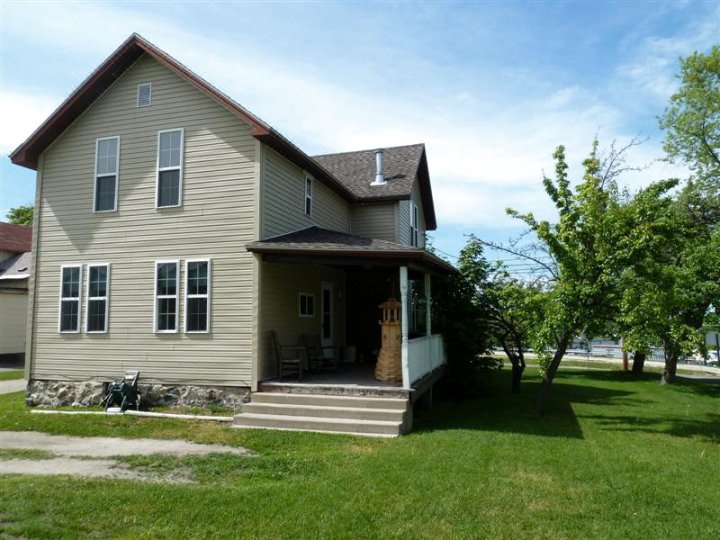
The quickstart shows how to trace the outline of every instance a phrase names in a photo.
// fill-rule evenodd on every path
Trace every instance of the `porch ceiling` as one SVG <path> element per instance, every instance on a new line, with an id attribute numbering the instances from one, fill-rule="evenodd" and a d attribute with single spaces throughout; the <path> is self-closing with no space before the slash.
<path id="1" fill-rule="evenodd" d="M 261 254 L 268 260 L 322 263 L 330 265 L 345 265 L 410 266 L 437 273 L 453 273 L 457 271 L 452 265 L 423 249 L 378 239 L 372 239 L 350 234 L 315 227 L 311 227 L 293 233 L 247 244 L 246 249 L 251 252 Z"/>

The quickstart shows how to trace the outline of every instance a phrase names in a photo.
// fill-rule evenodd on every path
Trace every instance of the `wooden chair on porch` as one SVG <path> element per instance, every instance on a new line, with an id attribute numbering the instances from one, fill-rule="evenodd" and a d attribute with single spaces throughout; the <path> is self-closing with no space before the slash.
<path id="1" fill-rule="evenodd" d="M 306 349 L 302 346 L 286 346 L 280 345 L 275 331 L 273 330 L 270 335 L 273 353 L 276 359 L 278 375 L 280 381 L 285 374 L 297 374 L 298 380 L 302 380 L 303 374 L 303 366 L 302 351 Z"/>
<path id="2" fill-rule="evenodd" d="M 303 335 L 302 339 L 305 346 L 309 369 L 318 371 L 325 369 L 333 371 L 337 371 L 337 359 L 334 353 L 334 347 L 330 346 L 323 346 L 319 335 Z M 333 351 L 329 354 L 325 351 Z"/>

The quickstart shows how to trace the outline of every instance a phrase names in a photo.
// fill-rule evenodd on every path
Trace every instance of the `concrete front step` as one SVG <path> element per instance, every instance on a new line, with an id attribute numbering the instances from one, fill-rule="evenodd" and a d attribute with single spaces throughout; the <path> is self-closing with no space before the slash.
<path id="1" fill-rule="evenodd" d="M 252 403 L 268 403 L 288 405 L 296 405 L 326 407 L 340 407 L 374 409 L 397 410 L 406 411 L 408 404 L 408 399 L 369 397 L 362 397 L 287 393 L 262 392 L 254 392 L 251 397 Z"/>
<path id="2" fill-rule="evenodd" d="M 234 417 L 233 427 L 245 427 L 273 429 L 316 431 L 347 433 L 381 436 L 396 436 L 405 431 L 411 424 L 410 399 L 327 395 L 295 393 L 256 392 L 252 394 L 251 402 L 242 406 L 241 413 Z"/>
<path id="3" fill-rule="evenodd" d="M 293 404 L 283 403 L 265 403 L 253 401 L 242 406 L 241 411 L 243 413 L 313 417 L 318 418 L 330 418 L 364 420 L 374 420 L 403 423 L 406 409 L 382 409 L 374 407 L 346 407 L 338 406 Z"/>
<path id="4" fill-rule="evenodd" d="M 396 422 L 334 418 L 324 418 L 304 416 L 273 415 L 269 414 L 242 413 L 235 416 L 233 427 L 240 428 L 258 428 L 303 431 L 314 431 L 344 433 L 379 436 L 398 436 L 401 432 L 402 422 Z"/>

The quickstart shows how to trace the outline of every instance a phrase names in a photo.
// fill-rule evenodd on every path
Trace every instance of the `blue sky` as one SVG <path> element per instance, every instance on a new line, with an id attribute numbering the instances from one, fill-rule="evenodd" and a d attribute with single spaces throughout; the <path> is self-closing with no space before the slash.
<path id="1" fill-rule="evenodd" d="M 580 177 L 579 167 L 596 133 L 603 144 L 626 142 L 638 135 L 649 138 L 629 156 L 635 165 L 652 164 L 649 169 L 620 179 L 632 189 L 664 177 L 685 175 L 683 168 L 654 161 L 662 157 L 662 135 L 656 128 L 656 118 L 677 86 L 678 58 L 720 42 L 720 2 L 653 2 L 121 2 L 0 2 L 0 212 L 34 200 L 34 172 L 11 165 L 7 157 L 90 72 L 134 31 L 140 33 L 278 129 L 308 153 L 315 154 L 422 142 L 426 143 L 439 227 L 433 238 L 436 248 L 456 255 L 469 232 L 498 242 L 521 233 L 521 225 L 504 215 L 508 206 L 552 219 L 552 209 L 541 187 L 542 171 L 553 171 L 551 155 L 557 145 L 566 144 L 572 177 Z"/>

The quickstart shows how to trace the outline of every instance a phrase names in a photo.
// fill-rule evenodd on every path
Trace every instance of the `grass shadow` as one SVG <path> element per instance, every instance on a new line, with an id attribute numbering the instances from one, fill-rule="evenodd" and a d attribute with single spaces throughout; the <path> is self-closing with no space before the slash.
<path id="1" fill-rule="evenodd" d="M 510 373 L 501 371 L 493 375 L 493 380 L 488 385 L 486 394 L 478 398 L 462 402 L 438 402 L 432 410 L 419 410 L 416 415 L 414 431 L 428 431 L 466 429 L 488 431 L 521 433 L 548 437 L 583 438 L 582 430 L 572 404 L 581 403 L 606 406 L 620 404 L 642 406 L 643 399 L 636 397 L 636 391 L 614 389 L 601 386 L 574 384 L 564 379 L 573 379 L 565 374 L 558 376 L 553 385 L 543 416 L 535 415 L 533 408 L 541 382 L 540 377 L 531 375 L 524 380 L 521 394 L 510 394 Z"/>

